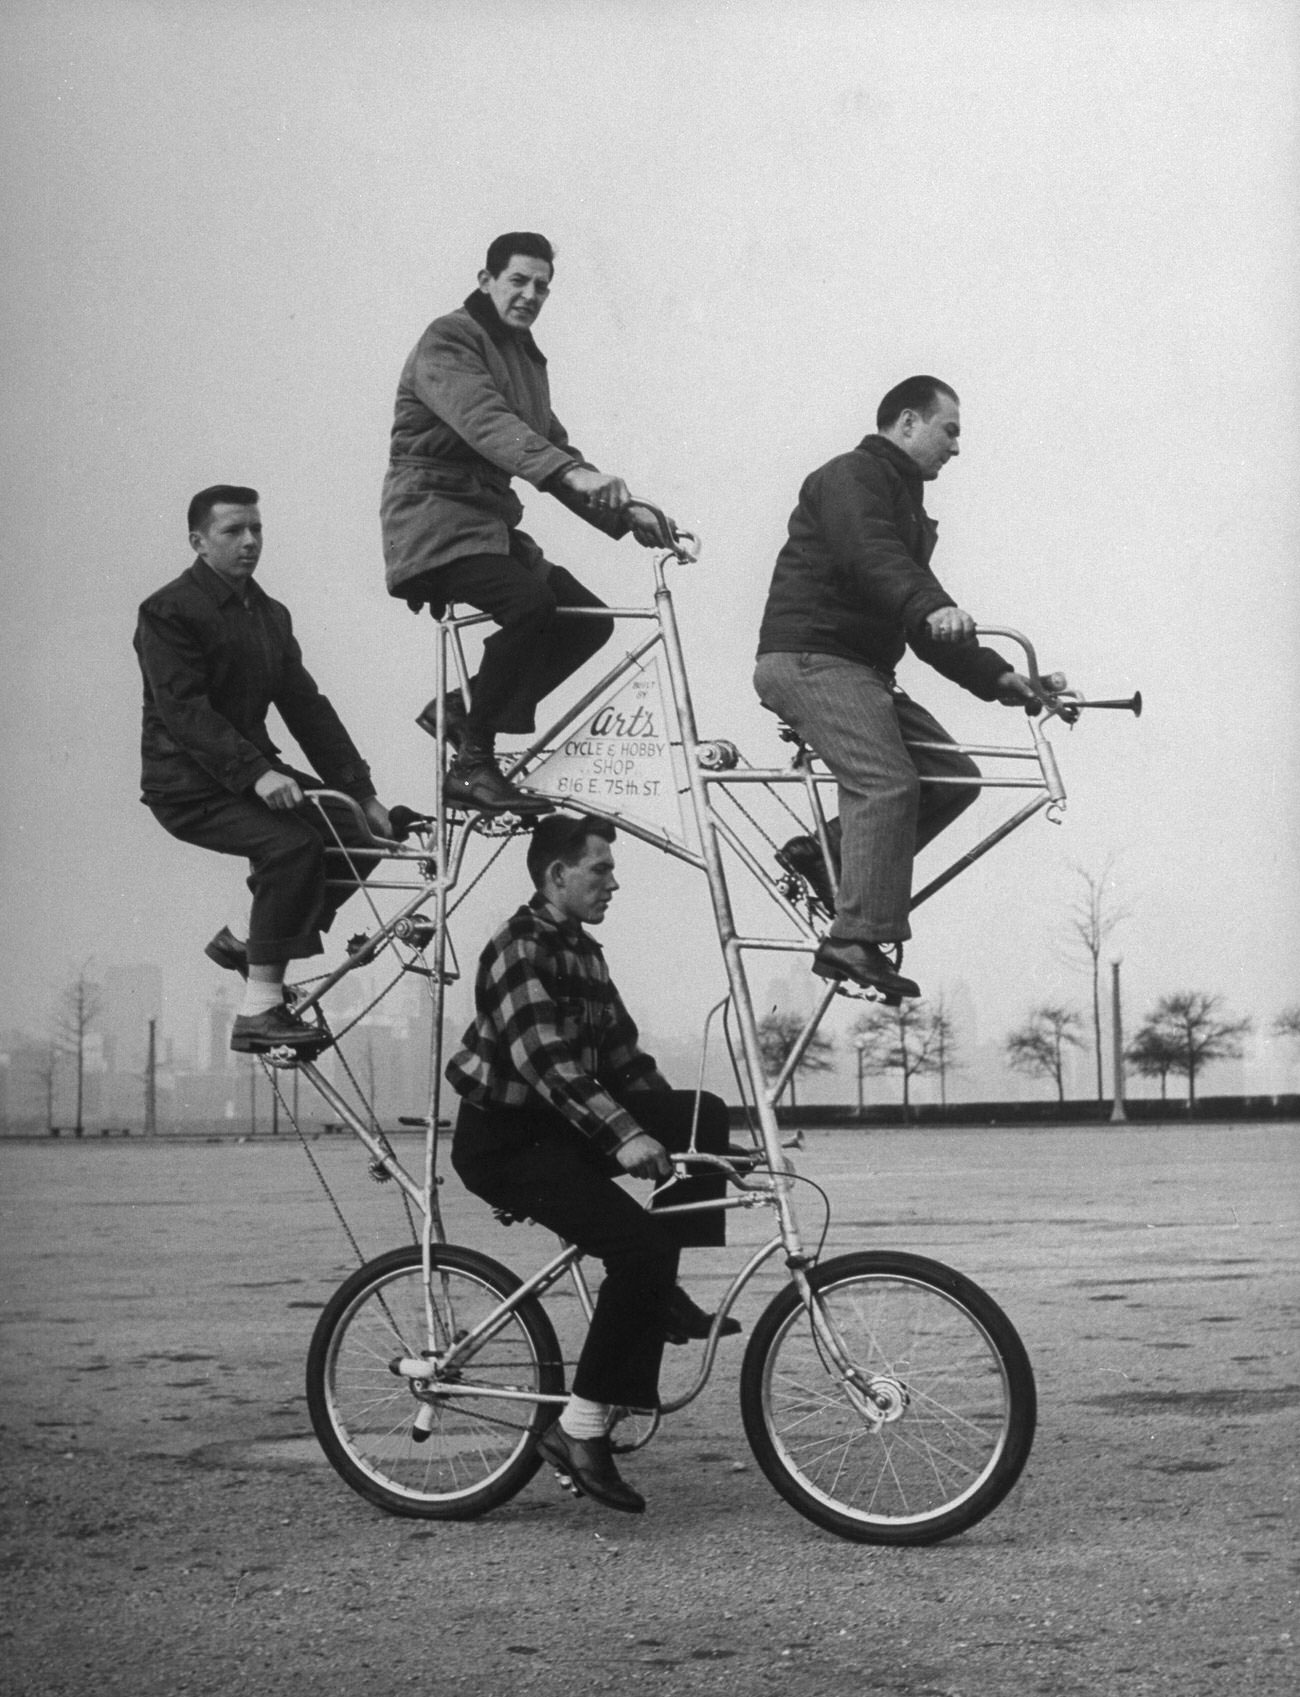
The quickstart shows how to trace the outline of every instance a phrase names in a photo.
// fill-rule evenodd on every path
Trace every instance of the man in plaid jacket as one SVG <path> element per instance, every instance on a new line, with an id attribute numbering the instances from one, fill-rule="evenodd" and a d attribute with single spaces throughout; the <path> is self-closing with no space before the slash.
<path id="1" fill-rule="evenodd" d="M 607 1435 L 613 1408 L 656 1409 L 663 1343 L 707 1336 L 712 1322 L 676 1283 L 680 1249 L 725 1242 L 725 1214 L 719 1209 L 668 1219 L 646 1210 L 613 1180 L 623 1174 L 661 1180 L 672 1174 L 668 1151 L 694 1147 L 716 1155 L 728 1151 L 728 1109 L 712 1095 L 674 1091 L 638 1044 L 638 1031 L 610 978 L 601 948 L 583 926 L 602 922 L 615 889 L 612 823 L 596 818 L 555 815 L 537 823 L 527 857 L 536 895 L 498 929 L 481 955 L 475 984 L 476 1017 L 447 1068 L 447 1078 L 461 1098 L 451 1162 L 467 1187 L 497 1209 L 548 1227 L 604 1263 L 605 1273 L 566 1409 L 539 1442 L 539 1452 L 582 1491 L 612 1508 L 641 1513 L 645 1500 L 616 1472 Z M 665 1206 L 721 1197 L 726 1178 L 711 1174 L 678 1181 L 655 1198 Z M 740 1331 L 729 1316 L 719 1333 Z"/>

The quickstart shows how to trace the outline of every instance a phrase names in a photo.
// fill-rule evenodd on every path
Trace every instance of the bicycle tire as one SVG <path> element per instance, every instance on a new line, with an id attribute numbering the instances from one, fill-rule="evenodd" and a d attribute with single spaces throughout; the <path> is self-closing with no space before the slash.
<path id="1" fill-rule="evenodd" d="M 395 1515 L 433 1519 L 470 1519 L 502 1504 L 526 1484 L 539 1467 L 534 1441 L 556 1415 L 553 1404 L 457 1393 L 456 1383 L 557 1395 L 563 1393 L 564 1375 L 555 1331 L 541 1304 L 530 1296 L 459 1370 L 460 1377 L 432 1383 L 433 1395 L 422 1398 L 414 1381 L 393 1373 L 391 1361 L 424 1353 L 428 1339 L 423 1271 L 419 1246 L 409 1246 L 383 1254 L 358 1269 L 330 1298 L 315 1327 L 307 1358 L 307 1397 L 313 1428 L 328 1459 L 347 1484 L 365 1499 Z M 507 1268 L 481 1253 L 450 1245 L 432 1247 L 432 1300 L 436 1327 L 445 1343 L 484 1320 L 522 1282 Z M 420 1437 L 414 1419 L 423 1408 L 430 1428 Z"/>
<path id="2" fill-rule="evenodd" d="M 934 1260 L 902 1252 L 875 1251 L 843 1255 L 809 1270 L 808 1280 L 852 1358 L 851 1375 L 838 1373 L 793 1284 L 774 1297 L 754 1328 L 742 1366 L 740 1400 L 746 1437 L 763 1472 L 782 1497 L 806 1518 L 842 1538 L 865 1543 L 913 1546 L 934 1543 L 967 1530 L 999 1504 L 1017 1481 L 1030 1454 L 1036 1421 L 1036 1390 L 1028 1355 L 1008 1317 L 974 1281 Z M 863 1393 L 868 1387 L 890 1407 L 887 1418 L 874 1422 L 862 1413 Z"/>

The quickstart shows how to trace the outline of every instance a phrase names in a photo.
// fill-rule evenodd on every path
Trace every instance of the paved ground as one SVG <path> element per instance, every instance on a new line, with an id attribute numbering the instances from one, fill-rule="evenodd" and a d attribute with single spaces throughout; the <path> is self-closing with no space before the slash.
<path id="1" fill-rule="evenodd" d="M 1297 1339 L 1300 1126 L 1131 1130 L 812 1132 L 799 1166 L 834 1196 L 833 1247 L 908 1246 L 953 1262 L 995 1293 L 1024 1335 L 1039 1379 L 1040 1429 L 1027 1474 L 1006 1504 L 966 1536 L 919 1552 L 853 1546 L 821 1533 L 778 1500 L 748 1456 L 735 1403 L 739 1345 L 710 1389 L 626 1466 L 651 1501 L 641 1521 L 568 1500 L 544 1474 L 510 1505 L 477 1523 L 446 1525 L 389 1519 L 350 1493 L 322 1461 L 307 1428 L 301 1370 L 316 1310 L 351 1262 L 346 1242 L 300 1150 L 279 1145 L 1 1145 L 4 1577 L 0 1671 L 12 1697 L 65 1693 L 387 1696 L 418 1690 L 454 1697 L 781 1693 L 781 1697 L 1020 1697 L 1024 1694 L 1278 1694 L 1295 1690 Z M 371 1185 L 351 1145 L 314 1144 L 369 1255 L 403 1236 L 392 1190 Z M 450 1232 L 521 1265 L 541 1250 L 525 1227 L 503 1233 L 448 1180 Z M 706 1304 L 734 1256 L 694 1251 L 688 1282 Z M 761 1233 L 747 1217 L 732 1235 L 742 1244 Z M 754 1290 L 742 1317 L 751 1323 L 765 1296 Z"/>

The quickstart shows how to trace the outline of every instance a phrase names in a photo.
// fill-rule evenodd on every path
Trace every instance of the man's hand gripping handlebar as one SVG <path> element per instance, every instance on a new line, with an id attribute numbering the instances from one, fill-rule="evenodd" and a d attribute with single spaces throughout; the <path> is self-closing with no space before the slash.
<path id="1" fill-rule="evenodd" d="M 636 540 L 644 547 L 666 550 L 683 563 L 693 562 L 699 558 L 701 544 L 699 538 L 691 532 L 679 529 L 673 520 L 653 504 L 632 496 L 624 510 Z"/>
<path id="2" fill-rule="evenodd" d="M 1016 643 L 1025 653 L 1025 671 L 1005 674 L 1005 681 L 1015 680 L 1016 686 L 1000 698 L 1012 705 L 1023 703 L 1028 713 L 1059 717 L 1068 724 L 1075 724 L 1081 710 L 1097 708 L 1131 711 L 1135 716 L 1141 716 L 1142 698 L 1140 691 L 1126 699 L 1086 700 L 1068 686 L 1064 674 L 1057 672 L 1041 675 L 1034 647 L 1025 636 L 1011 627 L 977 626 L 977 635 L 999 637 Z"/>

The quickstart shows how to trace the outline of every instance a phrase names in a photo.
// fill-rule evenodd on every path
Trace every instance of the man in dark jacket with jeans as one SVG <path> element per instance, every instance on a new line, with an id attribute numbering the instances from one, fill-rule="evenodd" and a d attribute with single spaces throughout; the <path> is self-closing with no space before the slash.
<path id="1" fill-rule="evenodd" d="M 665 541 L 652 513 L 632 501 L 623 478 L 597 470 L 572 443 L 551 407 L 547 363 L 531 332 L 550 292 L 555 265 L 551 243 L 536 232 L 509 232 L 492 241 L 476 286 L 460 308 L 431 322 L 408 357 L 399 379 L 381 512 L 387 588 L 392 595 L 440 614 L 447 603 L 464 602 L 488 614 L 500 627 L 486 642 L 467 711 L 458 689 L 447 696 L 445 731 L 456 752 L 444 789 L 449 803 L 465 807 L 541 812 L 550 805 L 507 782 L 495 762 L 495 735 L 533 731 L 537 704 L 600 648 L 614 631 L 603 603 L 567 570 L 546 560 L 539 545 L 519 527 L 524 511 L 510 484 L 517 477 L 541 490 L 614 539 L 631 532 L 646 547 Z M 434 735 L 438 701 L 424 707 L 416 722 Z M 558 609 L 584 609 L 562 618 Z"/>
<path id="2" fill-rule="evenodd" d="M 760 633 L 755 683 L 760 698 L 818 754 L 839 782 L 840 814 L 829 832 L 841 866 L 832 928 L 816 953 L 812 970 L 830 981 L 848 979 L 896 998 L 920 995 L 882 948 L 911 936 L 908 916 L 914 855 L 971 804 L 978 794 L 979 770 L 928 712 L 898 688 L 893 671 L 908 645 L 928 664 L 983 699 L 1020 707 L 1037 700 L 1033 685 L 998 654 L 975 641 L 975 620 L 959 608 L 929 569 L 938 529 L 924 509 L 923 488 L 959 450 L 959 400 L 948 384 L 920 375 L 895 386 L 879 404 L 876 433 L 814 472 L 803 485 L 772 580 Z M 782 849 L 783 863 L 825 885 L 818 844 L 798 837 Z M 1064 688 L 1065 678 L 1053 674 L 1047 687 Z"/>
<path id="3" fill-rule="evenodd" d="M 349 809 L 327 821 L 316 806 L 304 806 L 304 790 L 329 787 L 356 800 L 374 834 L 391 837 L 390 817 L 376 798 L 370 772 L 331 705 L 304 666 L 288 610 L 252 581 L 262 551 L 262 523 L 255 489 L 219 484 L 199 492 L 190 503 L 187 520 L 195 563 L 141 604 L 134 642 L 143 677 L 142 799 L 169 834 L 196 846 L 249 859 L 252 904 L 246 941 L 224 927 L 204 951 L 216 964 L 246 976 L 245 1002 L 235 1022 L 231 1048 L 251 1052 L 316 1041 L 319 1032 L 285 1006 L 283 986 L 288 961 L 313 955 L 351 884 L 373 867 L 373 857 L 354 853 L 326 879 L 326 843 L 338 839 L 353 851 L 369 839 Z M 273 705 L 319 776 L 285 764 L 267 730 L 266 715 Z"/>

